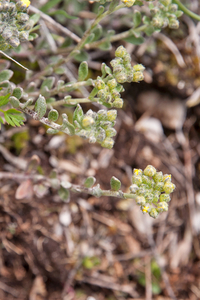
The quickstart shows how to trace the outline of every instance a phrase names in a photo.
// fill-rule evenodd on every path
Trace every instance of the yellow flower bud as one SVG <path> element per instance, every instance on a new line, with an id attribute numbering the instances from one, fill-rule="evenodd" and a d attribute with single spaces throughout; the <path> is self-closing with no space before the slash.
<path id="1" fill-rule="evenodd" d="M 28 0 L 21 0 L 21 1 L 27 8 L 29 6 L 31 2 Z"/>
<path id="2" fill-rule="evenodd" d="M 83 118 L 82 122 L 82 126 L 84 127 L 88 127 L 92 126 L 95 122 L 93 118 L 91 116 L 87 116 Z"/>

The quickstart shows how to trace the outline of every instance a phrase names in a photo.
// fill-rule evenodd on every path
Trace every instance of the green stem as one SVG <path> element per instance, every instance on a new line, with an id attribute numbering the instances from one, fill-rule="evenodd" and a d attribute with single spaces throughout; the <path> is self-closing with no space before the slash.
<path id="1" fill-rule="evenodd" d="M 109 40 L 110 42 L 114 42 L 119 40 L 124 39 L 132 35 L 133 35 L 133 30 L 132 28 L 124 32 L 111 36 Z M 92 49 L 96 48 L 108 40 L 108 38 L 106 37 L 98 41 L 91 43 L 88 47 L 88 49 Z M 134 29 L 135 32 L 141 32 L 145 30 L 148 26 L 149 25 L 143 25 L 139 27 Z"/>
<path id="2" fill-rule="evenodd" d="M 125 7 L 124 3 L 119 5 L 112 11 L 109 11 L 109 10 L 100 15 L 96 17 L 91 25 L 86 31 L 83 36 L 81 40 L 76 46 L 73 51 L 69 54 L 65 60 L 65 63 L 67 63 L 73 56 L 76 52 L 76 51 L 80 51 L 83 47 L 86 41 L 86 40 L 90 34 L 91 34 L 93 29 L 100 23 L 100 21 L 112 13 L 120 9 Z"/>
<path id="3" fill-rule="evenodd" d="M 79 103 L 91 103 L 92 101 L 87 98 L 78 98 L 74 99 L 64 100 L 64 99 L 56 101 L 56 102 L 51 103 L 51 106 L 55 107 L 67 104 L 70 105 L 75 105 Z"/>
<path id="4" fill-rule="evenodd" d="M 184 13 L 192 18 L 196 19 L 196 20 L 200 21 L 200 16 L 194 13 L 188 9 L 178 0 L 173 0 L 173 3 L 177 4 L 180 10 L 182 10 Z"/>

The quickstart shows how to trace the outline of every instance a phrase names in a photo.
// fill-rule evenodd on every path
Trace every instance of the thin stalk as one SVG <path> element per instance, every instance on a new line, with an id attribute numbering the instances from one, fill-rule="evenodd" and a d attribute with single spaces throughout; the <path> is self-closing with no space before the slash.
<path id="1" fill-rule="evenodd" d="M 111 36 L 109 40 L 110 42 L 114 42 L 119 40 L 124 39 L 132 35 L 133 35 L 132 30 L 133 29 L 130 29 L 126 31 L 115 35 Z M 102 44 L 108 40 L 108 38 L 106 37 L 104 38 L 99 41 L 94 42 L 89 45 L 88 47 L 89 49 L 93 49 L 98 47 Z M 141 32 L 145 30 L 148 26 L 149 25 L 143 25 L 139 27 L 134 29 L 135 32 Z"/>
<path id="2" fill-rule="evenodd" d="M 91 103 L 92 101 L 87 98 L 75 98 L 77 99 L 73 99 L 65 100 L 66 99 L 59 100 L 55 102 L 53 102 L 52 101 L 51 106 L 56 107 L 63 105 L 67 105 L 65 104 L 71 105 L 75 105 L 79 103 Z"/>
<path id="3" fill-rule="evenodd" d="M 182 10 L 184 13 L 192 18 L 197 20 L 200 21 L 200 16 L 191 11 L 187 8 L 178 0 L 173 0 L 173 3 L 177 4 L 180 10 Z"/>

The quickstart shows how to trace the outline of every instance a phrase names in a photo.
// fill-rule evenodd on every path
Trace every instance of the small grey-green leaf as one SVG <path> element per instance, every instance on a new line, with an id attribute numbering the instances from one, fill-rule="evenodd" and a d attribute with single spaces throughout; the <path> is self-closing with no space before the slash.
<path id="1" fill-rule="evenodd" d="M 144 16 L 142 20 L 143 20 L 143 22 L 145 25 L 149 25 L 151 21 L 151 20 L 148 16 Z"/>
<path id="2" fill-rule="evenodd" d="M 51 76 L 46 78 L 45 79 L 42 84 L 41 87 L 42 90 L 44 87 L 48 87 L 49 91 L 53 86 L 55 81 L 55 77 Z"/>
<path id="3" fill-rule="evenodd" d="M 95 34 L 93 33 L 91 33 L 86 39 L 85 43 L 84 44 L 84 45 L 87 44 L 91 43 L 94 39 L 95 38 Z"/>
<path id="4" fill-rule="evenodd" d="M 119 3 L 119 1 L 117 0 L 112 0 L 111 4 L 110 5 L 108 10 L 109 12 L 113 12 L 116 7 Z"/>
<path id="5" fill-rule="evenodd" d="M 4 70 L 0 72 L 0 82 L 2 82 L 8 80 L 12 77 L 13 73 L 13 71 L 11 70 Z"/>
<path id="6" fill-rule="evenodd" d="M 44 116 L 46 112 L 47 106 L 45 98 L 41 95 L 40 95 L 36 102 L 35 107 L 35 111 L 37 112 L 38 118 L 39 119 L 40 119 Z"/>
<path id="7" fill-rule="evenodd" d="M 24 103 L 20 103 L 20 107 L 23 109 L 24 109 L 29 106 L 32 105 L 33 101 L 33 99 L 29 99 Z"/>
<path id="8" fill-rule="evenodd" d="M 99 6 L 97 14 L 97 16 L 99 16 L 103 13 L 105 8 L 103 6 Z"/>
<path id="9" fill-rule="evenodd" d="M 11 105 L 15 108 L 18 108 L 20 106 L 20 102 L 19 102 L 18 98 L 17 98 L 13 96 L 10 97 L 10 101 Z"/>
<path id="10" fill-rule="evenodd" d="M 148 37 L 149 36 L 150 36 L 154 33 L 155 29 L 153 26 L 149 25 L 144 31 Z"/>
<path id="11" fill-rule="evenodd" d="M 64 187 L 61 186 L 58 192 L 59 195 L 62 200 L 65 201 L 69 200 L 69 196 L 70 196 L 69 190 L 64 188 Z"/>
<path id="12" fill-rule="evenodd" d="M 86 61 L 83 61 L 80 65 L 78 71 L 78 81 L 82 81 L 85 80 L 85 79 L 88 75 L 88 65 Z"/>
<path id="13" fill-rule="evenodd" d="M 93 31 L 94 35 L 94 40 L 92 41 L 95 41 L 99 39 L 102 35 L 103 29 L 102 31 L 102 26 L 98 24 Z"/>
<path id="14" fill-rule="evenodd" d="M 58 111 L 54 109 L 52 109 L 48 114 L 48 120 L 54 122 L 56 122 L 59 116 Z"/>
<path id="15" fill-rule="evenodd" d="M 108 41 L 107 41 L 103 43 L 99 46 L 99 49 L 106 51 L 112 49 L 112 46 L 110 42 Z"/>
<path id="16" fill-rule="evenodd" d="M 40 18 L 40 14 L 39 13 L 37 14 L 38 13 L 34 14 L 28 19 L 31 20 L 32 20 L 34 24 L 34 25 L 38 22 Z"/>
<path id="17" fill-rule="evenodd" d="M 47 131 L 48 134 L 55 134 L 59 132 L 59 130 L 51 128 L 48 128 Z"/>
<path id="18" fill-rule="evenodd" d="M 110 181 L 111 189 L 114 191 L 118 191 L 120 189 L 121 185 L 121 184 L 120 180 L 113 176 Z"/>
<path id="19" fill-rule="evenodd" d="M 82 121 L 84 114 L 82 109 L 80 105 L 78 104 L 74 112 L 73 117 L 73 122 L 77 121 L 80 125 L 82 122 Z"/>
<path id="20" fill-rule="evenodd" d="M 142 17 L 140 12 L 136 10 L 134 14 L 133 15 L 133 20 L 134 26 L 135 28 L 139 26 L 142 20 Z"/>
<path id="21" fill-rule="evenodd" d="M 55 73 L 59 75 L 61 75 L 65 73 L 66 72 L 66 68 L 64 67 L 58 67 L 55 69 Z"/>
<path id="22" fill-rule="evenodd" d="M 92 176 L 90 177 L 89 177 L 85 180 L 84 185 L 86 188 L 91 188 L 95 183 L 96 182 L 96 178 Z"/>
<path id="23" fill-rule="evenodd" d="M 13 91 L 13 96 L 17 98 L 18 99 L 20 99 L 21 98 L 23 93 L 23 89 L 20 87 L 16 87 Z"/>

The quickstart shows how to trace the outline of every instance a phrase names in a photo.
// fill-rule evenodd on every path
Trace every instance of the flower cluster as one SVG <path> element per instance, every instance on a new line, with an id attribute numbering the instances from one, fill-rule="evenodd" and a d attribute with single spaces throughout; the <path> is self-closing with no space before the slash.
<path id="1" fill-rule="evenodd" d="M 84 114 L 80 105 L 77 105 L 77 107 L 74 113 L 73 118 L 73 126 L 74 124 L 76 134 L 84 138 L 88 138 L 90 143 L 94 143 L 96 142 L 100 143 L 102 147 L 108 148 L 110 149 L 112 148 L 114 144 L 114 140 L 112 139 L 116 134 L 116 130 L 112 127 L 115 125 L 115 121 L 117 116 L 117 111 L 115 110 L 111 110 L 107 111 L 103 110 L 99 110 L 97 113 L 91 110 L 90 110 L 85 114 Z"/>
<path id="2" fill-rule="evenodd" d="M 172 0 L 159 0 L 159 1 L 155 7 L 153 4 L 151 4 L 150 9 L 151 14 L 153 15 L 152 24 L 156 29 L 160 29 L 168 26 L 173 29 L 177 29 L 179 26 L 179 21 L 177 20 L 183 13 L 182 11 L 178 10 L 178 6 L 177 5 L 172 3 Z"/>
<path id="3" fill-rule="evenodd" d="M 16 3 L 3 0 L 0 0 L 0 49 L 3 51 L 10 48 L 15 47 L 16 47 L 21 43 L 19 42 L 27 41 L 29 37 L 29 31 L 32 27 L 34 24 L 33 25 L 30 19 L 29 21 L 29 16 L 27 13 L 27 6 L 28 6 L 30 2 L 28 1 L 23 1 L 25 2 L 20 1 Z"/>
<path id="4" fill-rule="evenodd" d="M 97 95 L 98 99 L 99 97 L 99 101 L 97 101 L 107 107 L 111 107 L 122 108 L 123 104 L 123 100 L 121 97 L 120 92 L 122 92 L 124 90 L 122 86 L 116 80 L 113 75 L 110 74 L 103 79 L 100 77 L 99 76 L 95 82 L 95 88 L 98 90 Z"/>
<path id="5" fill-rule="evenodd" d="M 144 69 L 145 69 L 143 65 L 139 64 L 138 64 L 133 67 L 132 67 L 131 63 L 131 59 L 130 55 L 127 51 L 123 46 L 120 46 L 116 49 L 115 54 L 116 58 L 111 61 L 110 63 L 113 68 L 113 73 L 115 78 L 119 83 L 132 82 L 137 82 L 143 80 L 144 76 L 143 73 Z"/>
<path id="6" fill-rule="evenodd" d="M 136 203 L 140 206 L 143 213 L 148 213 L 151 217 L 156 218 L 160 212 L 168 211 L 168 202 L 171 200 L 170 195 L 175 189 L 175 185 L 171 181 L 171 175 L 165 174 L 164 176 L 162 172 L 157 172 L 153 166 L 149 165 L 143 171 L 140 169 L 134 169 L 132 179 L 132 184 L 130 187 L 130 193 L 135 194 L 136 196 Z"/>

